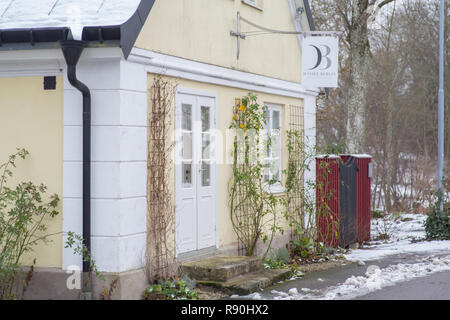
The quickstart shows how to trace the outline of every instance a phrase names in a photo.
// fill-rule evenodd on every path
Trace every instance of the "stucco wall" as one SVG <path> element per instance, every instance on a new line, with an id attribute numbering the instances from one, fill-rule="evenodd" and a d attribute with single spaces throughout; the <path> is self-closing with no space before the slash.
<path id="1" fill-rule="evenodd" d="M 269 34 L 248 37 L 241 41 L 240 57 L 237 61 L 237 44 L 236 37 L 229 36 L 231 30 L 236 31 L 237 19 L 237 10 L 248 20 L 263 26 L 280 30 L 294 31 L 294 26 L 287 0 L 271 0 L 259 1 L 262 5 L 262 11 L 245 4 L 238 0 L 166 0 L 155 2 L 145 25 L 135 45 L 138 48 L 150 50 L 188 59 L 248 72 L 300 83 L 301 59 L 301 52 L 295 35 Z M 258 30 L 241 21 L 242 31 L 253 31 Z M 306 21 L 305 12 L 302 20 Z"/>
<path id="2" fill-rule="evenodd" d="M 31 153 L 26 160 L 17 160 L 17 167 L 14 171 L 14 178 L 9 180 L 8 186 L 12 187 L 23 181 L 31 181 L 37 184 L 44 183 L 48 188 L 48 194 L 58 194 L 62 199 L 63 123 L 63 78 L 58 76 L 56 90 L 43 90 L 43 77 L 18 77 L 16 78 L 0 78 L 0 95 L 1 99 L 0 108 L 0 163 L 4 163 L 9 155 L 15 152 L 17 148 L 25 148 Z M 62 267 L 62 203 L 59 207 L 60 214 L 54 218 L 48 221 L 48 234 L 59 233 L 50 237 L 51 242 L 47 244 L 41 244 L 25 257 L 22 261 L 24 265 L 29 265 L 36 256 L 37 266 L 54 267 Z"/>
<path id="3" fill-rule="evenodd" d="M 164 76 L 164 79 L 172 81 L 179 87 L 211 93 L 217 96 L 216 107 L 217 105 L 217 129 L 224 133 L 229 127 L 232 120 L 235 98 L 240 98 L 248 94 L 248 90 L 211 84 Z M 226 163 L 216 165 L 218 174 L 217 179 L 218 219 L 217 223 L 218 237 L 218 248 L 224 248 L 236 244 L 237 239 L 232 227 L 228 202 L 228 182 L 232 176 L 231 165 Z M 283 170 L 287 165 L 288 152 L 286 146 L 286 135 L 285 131 L 288 130 L 289 120 L 289 105 L 300 106 L 303 110 L 303 100 L 301 99 L 269 94 L 259 92 L 255 92 L 258 97 L 259 104 L 269 103 L 282 105 L 282 129 L 283 133 L 282 140 L 283 147 L 282 154 Z M 226 156 L 229 152 L 224 144 L 222 150 L 217 153 Z M 154 78 L 154 74 L 149 74 L 147 84 L 151 86 Z M 288 229 L 283 220 L 280 209 L 280 216 L 281 225 Z"/>

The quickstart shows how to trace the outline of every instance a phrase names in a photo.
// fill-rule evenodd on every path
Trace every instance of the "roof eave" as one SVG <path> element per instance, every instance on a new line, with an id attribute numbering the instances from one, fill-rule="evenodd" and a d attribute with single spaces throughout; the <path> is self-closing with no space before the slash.
<path id="1" fill-rule="evenodd" d="M 87 26 L 83 28 L 82 38 L 88 48 L 109 47 L 121 47 L 124 57 L 128 57 L 137 39 L 154 4 L 155 0 L 141 0 L 140 4 L 135 12 L 127 21 L 120 25 L 104 26 Z M 25 50 L 40 49 L 59 48 L 61 41 L 69 40 L 73 39 L 70 28 L 66 27 L 51 27 L 47 28 L 0 29 L 0 51 L 11 50 Z"/>

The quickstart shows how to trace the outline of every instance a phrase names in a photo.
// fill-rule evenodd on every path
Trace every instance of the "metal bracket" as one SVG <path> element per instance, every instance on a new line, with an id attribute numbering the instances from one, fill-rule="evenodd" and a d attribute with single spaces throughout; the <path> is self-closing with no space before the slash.
<path id="1" fill-rule="evenodd" d="M 240 13 L 238 10 L 237 15 L 237 32 L 236 32 L 232 30 L 230 32 L 230 36 L 235 36 L 237 39 L 237 60 L 239 60 L 240 52 L 240 41 L 241 39 L 245 40 L 246 36 L 245 35 L 241 33 L 241 20 Z"/>

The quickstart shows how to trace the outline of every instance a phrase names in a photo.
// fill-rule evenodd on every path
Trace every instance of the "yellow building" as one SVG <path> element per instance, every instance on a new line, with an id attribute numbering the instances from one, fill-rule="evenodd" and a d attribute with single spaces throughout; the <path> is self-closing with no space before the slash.
<path id="1" fill-rule="evenodd" d="M 185 138 L 174 140 L 173 177 L 170 182 L 175 210 L 175 253 L 179 261 L 193 256 L 223 252 L 237 254 L 237 239 L 229 219 L 228 182 L 232 176 L 226 132 L 232 120 L 235 101 L 251 92 L 257 95 L 259 103 L 269 106 L 272 127 L 286 133 L 292 120 L 294 110 L 309 142 L 315 144 L 315 103 L 319 90 L 301 82 L 301 35 L 261 33 L 246 21 L 272 29 L 301 32 L 314 29 L 308 0 L 114 0 L 103 2 L 80 0 L 80 6 L 73 7 L 71 1 L 60 1 L 54 8 L 51 0 L 35 8 L 31 0 L 29 8 L 11 6 L 0 9 L 4 11 L 0 24 L 0 164 L 19 147 L 30 151 L 30 157 L 19 163 L 13 183 L 26 180 L 47 184 L 50 193 L 57 193 L 61 199 L 58 216 L 48 222 L 52 242 L 40 245 L 24 259 L 23 264 L 28 266 L 34 257 L 38 260 L 34 286 L 28 288 L 28 295 L 49 298 L 75 298 L 80 288 L 68 286 L 68 279 L 83 268 L 81 257 L 65 246 L 68 231 L 83 235 L 91 249 L 98 271 L 121 279 L 117 295 L 123 299 L 139 298 L 146 285 L 145 264 L 147 248 L 148 178 L 148 116 L 152 103 L 150 90 L 157 75 L 177 86 L 173 106 L 173 133 Z M 282 196 L 284 191 L 281 171 L 287 167 L 286 135 L 282 133 L 279 153 L 271 159 L 275 165 L 268 175 L 280 181 L 269 191 Z M 204 153 L 205 132 L 213 132 L 208 155 Z M 54 19 L 36 20 L 40 13 Z M 281 246 L 285 240 L 281 236 L 276 243 Z"/>

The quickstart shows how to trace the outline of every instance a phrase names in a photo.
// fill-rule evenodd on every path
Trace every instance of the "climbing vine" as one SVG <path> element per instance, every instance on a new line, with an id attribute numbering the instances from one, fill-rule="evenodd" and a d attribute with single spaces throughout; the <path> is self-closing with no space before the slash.
<path id="1" fill-rule="evenodd" d="M 295 250 L 299 247 L 304 247 L 306 243 L 310 243 L 315 251 L 320 251 L 323 245 L 321 243 L 330 243 L 337 238 L 338 226 L 338 220 L 333 218 L 335 214 L 328 204 L 328 200 L 336 196 L 336 192 L 330 184 L 328 177 L 330 173 L 330 166 L 327 161 L 323 161 L 318 164 L 318 176 L 313 180 L 305 179 L 305 173 L 311 170 L 311 165 L 315 163 L 316 152 L 314 147 L 310 144 L 304 134 L 303 130 L 291 129 L 287 132 L 288 168 L 283 171 L 285 178 L 286 197 L 281 199 L 285 209 L 285 217 L 291 228 L 291 250 Z M 291 128 L 296 127 L 291 124 Z"/>
<path id="2" fill-rule="evenodd" d="M 171 131 L 173 130 L 174 96 L 176 85 L 170 81 L 164 79 L 160 76 L 156 76 L 150 90 L 150 106 L 148 114 L 148 156 L 147 167 L 148 171 L 147 184 L 147 203 L 148 207 L 147 224 L 148 229 L 147 236 L 147 248 L 146 267 L 148 279 L 152 283 L 162 279 L 174 279 L 178 274 L 178 265 L 176 261 L 173 233 L 175 226 L 175 210 L 173 200 L 173 195 L 170 185 L 173 163 L 170 157 L 175 144 L 169 140 Z"/>
<path id="3" fill-rule="evenodd" d="M 317 179 L 311 180 L 305 178 L 305 173 L 311 170 L 313 165 L 316 161 L 316 152 L 315 147 L 310 143 L 308 138 L 304 132 L 301 121 L 303 112 L 301 107 L 290 105 L 290 119 L 289 128 L 286 132 L 287 139 L 286 143 L 288 154 L 288 162 L 286 170 L 282 170 L 285 177 L 285 196 L 279 200 L 284 204 L 285 212 L 285 217 L 291 229 L 291 251 L 295 252 L 302 248 L 309 248 L 311 245 L 311 250 L 320 251 L 322 246 L 319 242 L 324 242 L 329 243 L 331 239 L 336 237 L 337 229 L 337 220 L 333 220 L 333 213 L 326 200 L 336 196 L 336 191 L 332 189 L 327 178 L 329 171 L 329 164 L 325 161 L 320 162 Z M 324 223 L 330 224 L 324 228 L 319 227 Z"/>
<path id="4" fill-rule="evenodd" d="M 234 129 L 232 177 L 229 183 L 229 201 L 232 225 L 238 239 L 240 253 L 250 256 L 256 255 L 258 241 L 262 240 L 267 246 L 266 255 L 269 249 L 275 233 L 279 228 L 276 223 L 276 209 L 278 201 L 272 194 L 265 192 L 263 176 L 264 172 L 263 153 L 270 144 L 270 139 L 264 138 L 263 131 L 266 120 L 267 107 L 258 104 L 256 96 L 251 93 L 241 99 L 237 99 L 233 112 L 233 118 L 229 129 Z"/>

